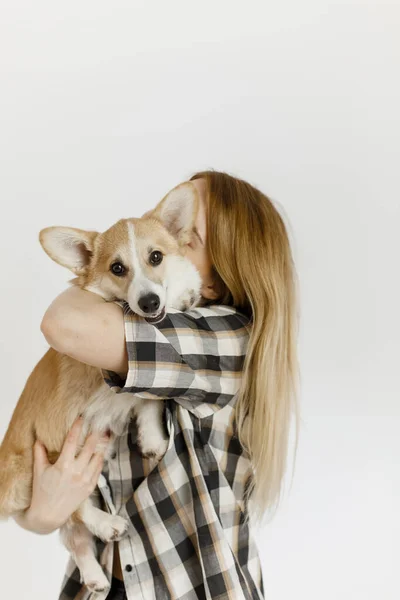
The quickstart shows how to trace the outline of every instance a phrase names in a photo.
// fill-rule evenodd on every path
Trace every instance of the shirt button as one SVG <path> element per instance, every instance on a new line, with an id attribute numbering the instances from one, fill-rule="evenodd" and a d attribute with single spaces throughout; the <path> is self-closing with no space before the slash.
<path id="1" fill-rule="evenodd" d="M 117 453 L 116 452 L 112 452 L 110 456 L 112 460 L 113 458 L 113 460 L 117 457 Z"/>
<path id="2" fill-rule="evenodd" d="M 125 569 L 127 572 L 131 572 L 133 568 L 132 565 L 128 564 L 129 565 L 126 565 Z"/>

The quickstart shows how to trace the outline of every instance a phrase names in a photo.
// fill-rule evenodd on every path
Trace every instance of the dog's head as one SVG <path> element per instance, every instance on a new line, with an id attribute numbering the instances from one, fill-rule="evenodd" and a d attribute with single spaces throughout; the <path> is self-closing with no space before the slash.
<path id="1" fill-rule="evenodd" d="M 140 218 L 122 219 L 103 233 L 64 227 L 49 227 L 40 232 L 40 243 L 48 255 L 57 263 L 71 270 L 78 277 L 72 282 L 83 288 L 98 294 L 108 301 L 121 300 L 127 302 L 132 311 L 155 322 L 164 318 L 166 309 L 172 307 L 183 310 L 193 307 L 200 301 L 201 277 L 195 266 L 184 255 L 184 247 L 191 241 L 199 204 L 198 192 L 193 184 L 189 182 L 179 185 L 167 194 L 155 208 L 147 212 Z"/>

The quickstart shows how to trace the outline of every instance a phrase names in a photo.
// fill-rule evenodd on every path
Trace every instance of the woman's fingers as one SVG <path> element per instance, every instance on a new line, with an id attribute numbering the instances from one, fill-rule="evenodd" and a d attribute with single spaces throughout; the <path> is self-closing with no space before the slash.
<path id="1" fill-rule="evenodd" d="M 87 468 L 88 472 L 88 476 L 90 477 L 90 486 L 93 491 L 96 486 L 99 478 L 103 468 L 104 460 L 104 453 L 100 452 L 93 455 L 91 459 Z"/>
<path id="2" fill-rule="evenodd" d="M 83 418 L 79 417 L 74 423 L 71 429 L 67 435 L 61 452 L 59 457 L 57 463 L 66 466 L 71 464 L 75 457 L 78 447 L 83 425 Z"/>
<path id="3" fill-rule="evenodd" d="M 84 470 L 88 465 L 99 444 L 106 445 L 110 438 L 107 435 L 106 437 L 100 433 L 95 433 L 91 432 L 87 438 L 83 447 L 76 460 L 76 465 L 79 470 Z"/>
<path id="4" fill-rule="evenodd" d="M 46 450 L 42 443 L 38 440 L 36 440 L 34 446 L 34 468 L 33 466 L 34 474 L 40 474 L 44 469 L 46 467 L 50 464 L 48 458 Z"/>
<path id="5" fill-rule="evenodd" d="M 63 469 L 65 473 L 72 472 L 80 475 L 80 480 L 91 494 L 95 488 L 103 467 L 106 448 L 110 440 L 111 436 L 93 432 L 88 435 L 82 448 L 78 456 L 76 457 L 82 432 L 83 419 L 80 418 L 76 420 L 66 438 L 57 463 Z"/>

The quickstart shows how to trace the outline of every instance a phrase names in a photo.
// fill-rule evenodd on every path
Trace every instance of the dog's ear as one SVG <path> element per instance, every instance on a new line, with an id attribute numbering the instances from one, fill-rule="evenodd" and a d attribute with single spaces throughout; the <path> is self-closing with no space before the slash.
<path id="1" fill-rule="evenodd" d="M 139 218 L 149 218 L 153 216 L 154 210 L 155 209 L 151 209 L 147 211 Z"/>
<path id="2" fill-rule="evenodd" d="M 74 228 L 62 227 L 49 227 L 42 230 L 39 235 L 39 240 L 46 253 L 57 263 L 69 269 L 78 276 L 84 274 L 92 256 L 95 240 L 99 233 L 92 231 L 87 231 Z"/>
<path id="3" fill-rule="evenodd" d="M 178 241 L 181 246 L 190 242 L 193 236 L 193 229 L 198 210 L 199 203 L 198 192 L 195 186 L 190 182 L 186 182 L 179 185 L 170 191 L 153 210 L 147 212 L 143 215 L 158 219 Z"/>

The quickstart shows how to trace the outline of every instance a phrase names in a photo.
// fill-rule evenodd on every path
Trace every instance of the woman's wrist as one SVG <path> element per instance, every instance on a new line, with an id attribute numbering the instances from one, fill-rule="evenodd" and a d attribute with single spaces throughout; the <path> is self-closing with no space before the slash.
<path id="1" fill-rule="evenodd" d="M 36 511 L 34 508 L 30 507 L 24 512 L 14 517 L 14 519 L 20 526 L 28 531 L 42 535 L 46 535 L 51 533 L 58 529 L 58 525 L 53 521 L 48 513 L 46 515 L 41 512 Z"/>

